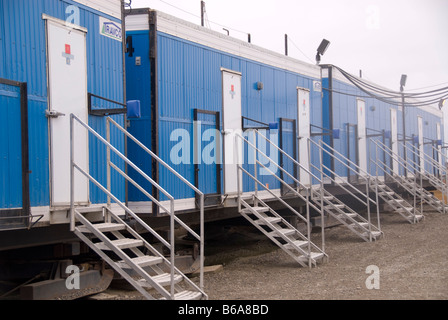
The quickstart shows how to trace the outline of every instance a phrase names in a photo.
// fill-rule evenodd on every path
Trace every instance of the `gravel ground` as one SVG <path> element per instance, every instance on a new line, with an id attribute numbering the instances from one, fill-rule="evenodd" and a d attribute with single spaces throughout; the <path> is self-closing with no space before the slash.
<path id="1" fill-rule="evenodd" d="M 251 226 L 237 226 L 227 227 L 225 233 L 214 232 L 220 235 L 207 242 L 206 265 L 223 264 L 222 270 L 215 273 L 205 274 L 205 290 L 211 300 L 328 300 L 365 299 L 386 300 L 405 299 L 444 300 L 448 299 L 448 215 L 431 212 L 426 208 L 424 221 L 414 225 L 408 223 L 397 213 L 383 213 L 381 217 L 382 229 L 385 235 L 382 239 L 369 244 L 358 238 L 347 229 L 341 226 L 326 229 L 326 251 L 329 256 L 329 261 L 311 269 L 301 267 L 282 251 Z M 366 268 L 372 264 L 379 268 L 379 289 L 367 289 L 366 281 L 370 274 L 366 274 Z M 103 299 L 140 299 L 139 295 L 131 291 L 121 292 L 110 289 L 102 295 Z M 313 242 L 320 244 L 321 233 L 313 233 Z"/>
<path id="2" fill-rule="evenodd" d="M 299 267 L 286 253 L 279 249 L 275 249 L 270 252 L 254 256 L 237 258 L 225 264 L 221 272 L 205 275 L 205 289 L 211 300 L 233 300 L 246 299 L 285 300 L 308 299 L 321 300 L 370 299 L 383 300 L 406 299 L 448 299 L 448 216 L 426 211 L 424 221 L 416 225 L 408 224 L 399 214 L 387 213 L 381 215 L 382 229 L 385 235 L 382 239 L 372 243 L 362 241 L 344 227 L 338 226 L 326 230 L 326 251 L 329 256 L 329 261 L 311 269 Z M 371 265 L 379 267 L 379 289 L 367 289 L 366 281 L 370 274 L 366 274 L 366 268 Z M 256 252 L 274 246 L 264 241 L 259 241 L 239 250 Z M 321 234 L 312 234 L 315 241 L 319 244 Z"/>

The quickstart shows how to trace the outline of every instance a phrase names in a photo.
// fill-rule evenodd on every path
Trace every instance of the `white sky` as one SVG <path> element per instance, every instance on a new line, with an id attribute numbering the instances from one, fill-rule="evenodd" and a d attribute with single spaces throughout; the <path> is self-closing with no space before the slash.
<path id="1" fill-rule="evenodd" d="M 317 46 L 324 37 L 332 43 L 320 62 L 334 64 L 356 75 L 362 68 L 364 78 L 398 91 L 401 74 L 406 73 L 408 77 L 406 89 L 415 89 L 444 83 L 448 87 L 448 0 L 259 0 L 205 0 L 208 19 L 213 30 L 223 32 L 221 24 L 230 30 L 231 37 L 247 40 L 247 35 L 241 32 L 252 33 L 252 43 L 280 53 L 284 53 L 284 36 L 286 32 L 293 43 L 289 42 L 289 56 L 314 64 Z M 150 7 L 189 21 L 200 24 L 200 0 L 132 0 L 132 7 Z"/>
<path id="2" fill-rule="evenodd" d="M 316 50 L 323 38 L 327 39 L 332 43 L 320 62 L 336 65 L 355 75 L 359 75 L 360 68 L 364 78 L 398 92 L 402 73 L 408 75 L 405 91 L 417 89 L 421 92 L 448 86 L 448 0 L 251 0 L 206 0 L 206 15 L 211 29 L 224 33 L 223 26 L 230 30 L 230 36 L 247 41 L 247 33 L 251 34 L 253 44 L 284 54 L 284 33 L 289 34 L 289 56 L 311 63 L 315 63 Z M 200 25 L 200 0 L 132 0 L 132 8 L 150 7 Z M 448 109 L 448 101 L 443 108 Z M 443 111 L 448 115 L 448 110 Z"/>

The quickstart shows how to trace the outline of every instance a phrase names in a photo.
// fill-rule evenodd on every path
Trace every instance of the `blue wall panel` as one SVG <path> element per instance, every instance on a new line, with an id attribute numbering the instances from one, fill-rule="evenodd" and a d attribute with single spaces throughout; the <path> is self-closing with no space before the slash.
<path id="1" fill-rule="evenodd" d="M 4 85 L 0 85 L 0 110 L 1 114 L 0 121 L 0 208 L 22 208 L 22 171 L 21 140 L 20 95 L 19 88 Z"/>
<path id="2" fill-rule="evenodd" d="M 242 115 L 265 123 L 278 122 L 279 117 L 297 119 L 297 86 L 311 89 L 312 119 L 316 120 L 318 125 L 321 125 L 321 100 L 319 92 L 312 92 L 314 80 L 288 71 L 238 57 L 213 49 L 165 34 L 159 32 L 158 38 L 159 76 L 159 148 L 160 157 L 166 161 L 187 178 L 190 182 L 194 183 L 193 160 L 193 153 L 190 154 L 190 163 L 175 165 L 170 158 L 171 149 L 181 140 L 168 141 L 173 130 L 182 129 L 187 136 L 193 137 L 193 112 L 195 108 L 222 112 L 222 97 L 221 68 L 231 69 L 242 73 Z M 164 169 L 160 167 L 160 184 L 170 192 L 175 198 L 190 198 L 195 195 L 179 183 L 173 183 L 173 179 Z M 273 177 L 266 176 L 261 178 L 263 183 L 268 183 L 271 189 L 278 189 L 281 184 Z M 261 143 L 261 148 L 278 161 L 278 152 Z M 244 191 L 253 190 L 253 185 L 246 176 L 244 180 Z M 262 82 L 264 86 L 263 90 L 256 90 L 256 82 Z M 252 171 L 252 165 L 247 165 L 247 155 L 244 167 Z M 207 180 L 199 181 L 199 185 L 205 185 Z M 210 168 L 205 170 L 212 174 L 213 170 Z M 277 142 L 279 137 L 273 136 Z M 272 166 L 270 167 L 279 174 Z M 211 189 L 215 188 L 214 184 Z"/>
<path id="3" fill-rule="evenodd" d="M 48 121 L 44 114 L 47 107 L 46 49 L 45 44 L 45 22 L 42 18 L 42 13 L 65 21 L 71 13 L 66 14 L 66 7 L 73 4 L 79 8 L 81 26 L 87 28 L 87 51 L 88 91 L 106 98 L 122 102 L 124 97 L 123 80 L 122 48 L 120 42 L 99 35 L 99 12 L 69 0 L 37 0 L 33 1 L 23 0 L 0 0 L 0 67 L 0 77 L 16 81 L 27 82 L 28 86 L 29 122 L 30 198 L 31 206 L 42 206 L 49 205 L 49 174 Z M 105 183 L 104 153 L 95 140 L 90 139 L 90 145 L 91 173 Z M 94 128 L 104 132 L 105 121 L 96 117 L 90 117 L 89 122 Z M 117 192 L 118 197 L 124 199 L 124 188 L 121 178 L 114 176 L 114 184 L 119 186 Z M 91 202 L 101 202 L 105 199 L 95 188 L 91 188 Z M 115 133 L 118 149 L 123 150 L 123 139 Z M 123 125 L 123 116 L 116 116 L 116 120 Z M 119 21 L 111 17 L 106 17 L 112 20 Z"/>
<path id="4" fill-rule="evenodd" d="M 397 116 L 397 122 L 398 138 L 402 140 L 403 125 L 401 108 L 391 105 L 370 97 L 364 92 L 353 86 L 333 78 L 333 117 L 329 120 L 329 94 L 324 91 L 323 105 L 324 115 L 324 127 L 329 128 L 331 122 L 334 128 L 341 130 L 340 139 L 334 140 L 334 148 L 346 156 L 349 149 L 347 143 L 347 123 L 353 124 L 357 124 L 357 97 L 365 101 L 366 107 L 366 124 L 367 134 L 377 134 L 382 132 L 382 130 L 391 131 L 391 126 L 390 109 L 398 109 Z M 425 142 L 436 139 L 436 123 L 441 123 L 441 119 L 435 115 L 431 113 L 418 108 L 407 106 L 405 116 L 406 136 L 418 135 L 417 116 L 423 117 Z M 376 149 L 373 143 L 367 143 L 368 152 L 368 166 L 370 173 L 375 174 L 375 166 L 370 160 L 380 159 L 383 160 L 383 153 L 379 149 L 376 153 Z M 352 131 L 350 134 L 350 153 L 349 157 L 353 162 L 357 158 L 353 148 L 355 147 L 355 136 Z M 347 176 L 347 170 L 344 165 L 336 161 L 335 164 L 335 172 L 343 176 Z M 329 87 L 328 78 L 323 79 L 323 86 Z M 429 152 L 431 148 L 425 145 L 425 152 Z M 399 148 L 399 155 L 403 155 L 402 148 Z M 389 157 L 386 157 L 386 163 L 390 163 Z M 390 140 L 386 138 L 386 144 L 390 144 Z M 382 139 L 380 136 L 374 139 Z M 330 163 L 328 158 L 326 163 Z"/>

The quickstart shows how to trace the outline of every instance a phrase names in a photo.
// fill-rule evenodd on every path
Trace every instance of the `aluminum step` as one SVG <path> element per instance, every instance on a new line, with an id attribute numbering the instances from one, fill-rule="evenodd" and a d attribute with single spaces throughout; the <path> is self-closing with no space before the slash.
<path id="1" fill-rule="evenodd" d="M 103 233 L 108 232 L 124 230 L 126 229 L 126 226 L 122 224 L 116 223 L 100 223 L 98 224 L 93 224 L 94 228 L 99 231 Z M 91 233 L 91 232 L 88 228 L 84 226 L 80 226 L 77 230 L 83 233 Z"/>
<path id="2" fill-rule="evenodd" d="M 270 208 L 268 207 L 264 207 L 254 206 L 256 207 L 246 208 L 242 209 L 241 211 L 246 214 L 250 214 L 254 212 L 251 210 L 254 210 L 258 212 L 266 212 L 270 210 Z"/>
<path id="3" fill-rule="evenodd" d="M 415 222 L 413 221 L 419 222 L 424 219 L 424 215 L 418 214 L 414 216 L 409 216 L 407 219 L 411 222 Z"/>
<path id="4" fill-rule="evenodd" d="M 352 227 L 368 227 L 369 223 L 367 222 L 356 222 L 358 223 L 353 223 L 349 225 Z"/>
<path id="5" fill-rule="evenodd" d="M 121 249 L 125 249 L 137 247 L 144 245 L 142 240 L 125 238 L 125 239 L 114 240 L 112 241 L 111 242 L 114 247 Z M 96 244 L 95 245 L 101 250 L 112 250 L 114 249 L 108 247 L 105 243 L 101 242 Z"/>
<path id="6" fill-rule="evenodd" d="M 281 229 L 277 229 L 269 233 L 269 235 L 274 236 L 272 237 L 276 237 L 287 236 L 292 235 L 296 233 L 296 230 L 287 228 L 279 228 Z"/>
<path id="7" fill-rule="evenodd" d="M 283 247 L 289 250 L 294 249 L 298 247 L 301 247 L 309 244 L 309 241 L 297 240 L 295 241 L 293 241 L 291 245 L 291 243 L 288 243 L 282 246 L 285 246 Z"/>
<path id="8" fill-rule="evenodd" d="M 318 262 L 325 257 L 325 254 L 320 252 L 311 252 L 310 255 L 311 259 L 317 263 Z M 308 256 L 302 255 L 300 257 L 299 255 L 299 260 L 303 261 L 301 262 L 307 263 L 308 261 Z"/>
<path id="9" fill-rule="evenodd" d="M 282 221 L 282 218 L 278 217 L 265 217 L 267 218 L 260 219 L 255 221 L 256 224 L 261 225 L 267 225 L 266 221 L 272 224 L 274 224 L 278 223 Z"/>
<path id="10" fill-rule="evenodd" d="M 132 258 L 131 260 L 137 265 L 143 268 L 149 266 L 158 264 L 162 263 L 163 259 L 161 257 L 153 256 L 142 256 L 140 257 Z M 117 263 L 121 268 L 126 269 L 132 269 L 132 267 L 128 265 L 124 260 L 117 262 Z"/>
<path id="11" fill-rule="evenodd" d="M 330 209 L 337 208 L 341 209 L 345 207 L 345 205 L 343 204 L 332 204 L 330 205 L 326 205 L 325 208 Z"/>
<path id="12" fill-rule="evenodd" d="M 157 283 L 161 286 L 167 286 L 171 284 L 171 274 L 169 273 L 163 273 L 163 274 L 152 276 L 151 277 L 152 280 Z M 152 288 L 151 284 L 149 283 L 144 279 L 141 279 L 137 281 L 142 287 L 151 288 Z M 174 274 L 174 284 L 176 284 L 182 281 L 182 276 L 178 274 Z"/>
<path id="13" fill-rule="evenodd" d="M 200 292 L 191 291 L 185 290 L 187 291 L 182 291 L 174 295 L 174 300 L 200 300 L 203 298 L 203 294 Z M 167 299 L 163 299 L 161 300 L 165 300 Z"/>
<path id="14" fill-rule="evenodd" d="M 356 213 L 343 213 L 345 214 L 340 214 L 336 217 L 341 218 L 349 218 L 347 217 L 353 218 L 359 215 Z"/>
<path id="15" fill-rule="evenodd" d="M 382 232 L 380 231 L 371 231 L 370 233 L 372 236 L 372 238 L 376 239 L 382 236 Z M 369 237 L 369 232 L 364 232 L 362 235 L 362 236 L 367 237 Z"/>

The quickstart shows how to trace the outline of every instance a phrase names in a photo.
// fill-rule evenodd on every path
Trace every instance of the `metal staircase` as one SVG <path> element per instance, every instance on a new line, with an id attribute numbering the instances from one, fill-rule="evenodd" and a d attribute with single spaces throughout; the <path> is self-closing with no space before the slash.
<path id="1" fill-rule="evenodd" d="M 321 226 L 322 240 L 321 248 L 311 241 L 311 233 L 310 210 L 311 208 L 318 212 L 323 219 L 321 208 L 313 204 L 310 200 L 310 187 L 303 184 L 275 162 L 253 144 L 241 135 L 237 133 L 235 133 L 235 142 L 238 138 L 254 152 L 254 175 L 244 168 L 242 164 L 238 164 L 238 176 L 243 173 L 249 177 L 254 183 L 255 189 L 249 196 L 243 195 L 243 191 L 239 178 L 238 181 L 238 209 L 240 214 L 303 267 L 307 266 L 311 268 L 321 262 L 327 262 L 328 256 L 325 252 L 324 227 L 323 220 Z M 277 180 L 295 196 L 306 202 L 306 217 L 301 214 L 284 200 L 263 184 L 258 177 L 258 169 L 259 167 L 264 169 L 266 173 Z M 258 195 L 258 190 L 259 186 L 263 189 L 292 213 L 299 218 L 299 221 L 305 223 L 307 231 L 306 235 L 302 233 L 298 230 L 264 202 Z M 297 183 L 298 189 L 292 187 L 280 178 L 258 159 L 258 156 L 268 160 L 271 165 L 280 170 L 296 183 Z M 271 142 L 257 130 L 253 130 L 254 140 L 259 139 L 264 139 Z M 279 151 L 294 161 L 288 154 L 273 144 Z M 316 179 L 319 179 L 306 169 L 296 162 L 305 171 Z"/>
<path id="2" fill-rule="evenodd" d="M 123 128 L 110 118 L 107 118 L 107 140 L 71 113 L 71 207 L 70 211 L 71 217 L 70 229 L 85 243 L 147 299 L 196 300 L 208 298 L 203 289 L 203 269 L 204 257 L 203 218 L 204 198 L 203 194 L 143 145 Z M 110 144 L 110 124 L 112 124 L 141 147 L 151 156 L 164 166 L 178 178 L 200 195 L 200 220 L 201 235 L 199 235 L 178 218 L 174 211 L 174 198 L 159 185 L 157 184 L 119 151 Z M 170 238 L 168 242 L 148 225 L 111 193 L 111 183 L 110 172 L 112 168 L 134 185 L 164 212 L 170 216 Z M 86 170 L 78 166 L 74 160 L 74 130 L 75 124 L 85 129 L 107 147 L 107 183 L 106 187 L 93 178 Z M 200 242 L 200 282 L 199 286 L 194 283 L 175 266 L 175 249 L 174 228 L 176 223 L 184 228 Z M 102 208 L 77 208 L 74 204 L 74 176 L 75 170 L 79 172 L 92 183 L 108 196 L 108 205 Z M 170 207 L 166 207 L 140 186 L 111 161 L 110 153 L 111 151 L 146 179 L 169 199 Z M 137 232 L 136 226 L 153 236 L 170 252 L 168 259 Z M 122 218 L 110 210 L 110 205 L 112 200 L 126 213 L 126 217 Z"/>
<path id="3" fill-rule="evenodd" d="M 320 262 L 326 258 L 326 254 L 305 236 L 259 198 L 254 195 L 250 198 L 240 199 L 242 207 L 240 214 L 244 217 L 271 240 L 281 248 L 303 267 L 310 267 L 315 266 Z M 249 204 L 252 202 L 254 205 Z"/>
<path id="4" fill-rule="evenodd" d="M 373 180 L 371 185 L 372 189 L 377 187 L 379 197 L 392 208 L 393 211 L 398 213 L 409 222 L 414 224 L 419 222 L 424 219 L 424 215 L 416 207 L 412 205 L 403 198 L 398 194 L 391 188 L 384 183 L 378 180 Z"/>
<path id="5" fill-rule="evenodd" d="M 420 199 L 420 204 L 426 203 L 440 213 L 445 213 L 448 207 L 441 204 L 444 203 L 437 198 L 430 192 L 425 189 L 422 182 L 423 175 L 419 174 L 421 167 L 410 159 L 406 161 L 400 156 L 396 154 L 387 146 L 379 140 L 371 140 L 376 149 L 375 153 L 378 154 L 378 150 L 396 161 L 399 167 L 406 168 L 408 164 L 412 165 L 415 170 L 414 171 L 413 177 L 400 176 L 393 173 L 393 169 L 377 157 L 376 161 L 381 167 L 385 169 L 384 172 L 389 172 L 389 174 L 385 174 L 385 178 L 395 182 L 413 197 Z"/>
<path id="6" fill-rule="evenodd" d="M 365 191 L 367 195 L 371 192 L 374 192 L 376 196 L 376 201 L 370 200 L 377 205 L 377 214 L 379 209 L 379 198 L 389 205 L 393 211 L 397 212 L 409 222 L 414 223 L 421 221 L 424 217 L 415 207 L 410 204 L 397 193 L 380 180 L 378 176 L 373 176 L 369 173 L 361 168 L 346 157 L 323 141 L 319 142 L 323 148 L 329 150 L 335 158 L 339 158 L 347 163 L 346 167 L 349 168 L 353 166 L 357 171 L 358 180 L 366 182 L 366 188 L 370 191 Z M 379 166 L 379 164 L 372 159 L 370 159 L 375 165 Z M 378 215 L 378 226 L 379 224 L 379 213 Z M 366 197 L 370 199 L 370 196 Z"/>
<path id="7" fill-rule="evenodd" d="M 437 154 L 441 161 L 437 161 L 424 153 L 422 154 L 423 164 L 418 163 L 418 165 L 413 162 L 420 169 L 418 173 L 436 189 L 441 192 L 442 196 L 442 203 L 446 203 L 448 198 L 448 181 L 447 179 L 448 175 L 447 160 L 446 156 L 437 149 L 432 146 L 433 152 Z M 405 152 L 410 152 L 412 156 L 417 157 L 417 159 L 421 159 L 418 150 L 412 145 L 404 144 L 400 142 L 402 147 L 407 151 Z M 431 168 L 427 171 L 426 167 Z M 446 163 L 444 168 L 443 163 Z"/>
<path id="8" fill-rule="evenodd" d="M 366 209 L 367 215 L 367 219 L 361 215 L 328 191 L 324 189 L 322 194 L 312 190 L 312 196 L 313 200 L 318 202 L 322 201 L 324 205 L 324 211 L 365 241 L 371 241 L 380 239 L 383 235 L 380 226 L 379 211 L 377 205 L 377 227 L 371 221 L 371 214 L 370 206 L 378 203 L 370 198 L 369 189 L 369 175 L 365 180 L 365 190 L 362 190 L 348 181 L 326 166 L 324 164 L 322 160 L 324 154 L 326 154 L 349 170 L 357 174 L 360 168 L 349 159 L 339 154 L 339 158 L 335 149 L 327 145 L 322 141 L 316 142 L 308 138 L 309 154 L 316 148 L 319 153 L 320 161 L 320 168 L 310 162 L 311 167 L 320 173 L 322 182 L 326 178 L 331 184 L 342 189 L 355 200 L 362 204 Z"/>
<path id="9" fill-rule="evenodd" d="M 417 223 L 423 220 L 424 216 L 422 212 L 422 207 L 419 211 L 417 208 L 417 192 L 412 192 L 414 200 L 412 205 L 385 183 L 386 177 L 382 182 L 379 177 L 381 172 L 383 176 L 388 175 L 394 182 L 403 187 L 405 185 L 402 180 L 405 179 L 398 176 L 387 174 L 394 171 L 382 161 L 379 158 L 378 150 L 380 149 L 381 142 L 371 139 L 375 146 L 375 157 L 370 159 L 370 163 L 375 166 L 376 177 L 371 180 L 371 189 L 376 188 L 378 196 L 394 211 L 398 213 L 409 222 L 413 224 Z M 410 190 L 414 190 L 418 189 L 416 175 L 409 182 L 413 185 Z M 398 155 L 392 154 L 394 161 L 399 160 Z"/>
<path id="10" fill-rule="evenodd" d="M 336 197 L 326 190 L 324 190 L 323 203 L 324 201 L 324 210 L 346 227 L 365 241 L 370 242 L 374 240 L 379 240 L 383 236 L 383 232 L 377 227 L 351 208 Z M 313 193 L 313 198 L 318 201 L 321 201 L 321 197 L 319 193 Z"/>

